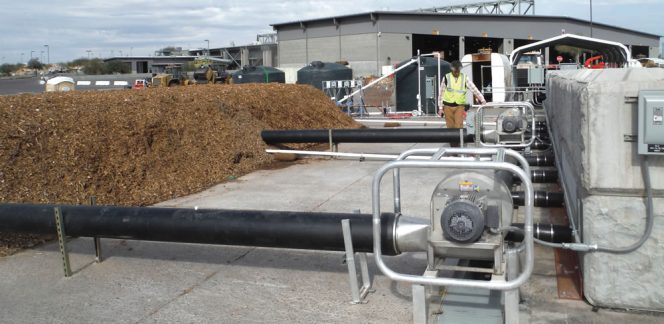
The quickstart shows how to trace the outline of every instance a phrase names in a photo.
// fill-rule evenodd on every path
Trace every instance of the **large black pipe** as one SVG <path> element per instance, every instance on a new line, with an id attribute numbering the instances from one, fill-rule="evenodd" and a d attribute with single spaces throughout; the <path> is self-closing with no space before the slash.
<path id="1" fill-rule="evenodd" d="M 549 208 L 564 207 L 564 194 L 562 193 L 549 192 L 539 191 L 534 191 L 534 203 L 535 207 L 542 207 Z M 512 192 L 513 205 L 518 206 L 524 206 L 525 202 L 525 192 Z"/>
<path id="2" fill-rule="evenodd" d="M 533 183 L 557 183 L 559 179 L 559 175 L 557 170 L 532 170 L 531 173 L 531 179 Z"/>
<path id="3" fill-rule="evenodd" d="M 332 143 L 460 143 L 460 129 L 436 128 L 412 128 L 398 129 L 366 128 L 364 129 L 341 129 L 293 130 L 266 130 L 261 132 L 261 136 L 265 143 L 270 145 L 286 143 L 330 143 L 330 135 Z M 463 134 L 464 142 L 470 142 L 474 141 L 474 134 L 469 134 L 463 129 Z"/>
<path id="4" fill-rule="evenodd" d="M 153 241 L 209 244 L 316 250 L 345 251 L 341 223 L 342 219 L 349 219 L 354 249 L 359 252 L 373 252 L 372 216 L 365 214 L 322 213 L 265 211 L 159 208 L 121 207 L 98 206 L 60 206 L 67 235 L 77 237 L 95 237 Z M 55 234 L 54 205 L 0 204 L 0 232 L 17 232 L 37 234 Z M 394 246 L 393 228 L 395 220 L 395 214 L 382 214 L 382 240 L 384 253 L 388 255 L 398 254 Z"/>
<path id="5" fill-rule="evenodd" d="M 545 224 L 534 224 L 533 229 L 533 236 L 537 239 L 548 242 L 557 243 L 573 243 L 572 229 L 568 226 Z M 510 231 L 506 236 L 506 240 L 517 242 L 523 241 L 524 234 L 523 231 Z M 517 227 L 523 230 L 525 224 L 512 224 L 512 226 Z"/>
<path id="6" fill-rule="evenodd" d="M 558 170 L 531 170 L 531 179 L 532 183 L 557 183 L 559 178 Z M 514 175 L 514 182 L 518 183 L 522 182 L 520 178 Z"/>
<path id="7" fill-rule="evenodd" d="M 540 140 L 536 140 L 530 147 L 530 149 L 537 150 L 546 150 L 550 148 L 550 144 L 544 142 Z"/>
<path id="8" fill-rule="evenodd" d="M 529 155 L 524 155 L 524 157 L 528 162 L 530 166 L 555 166 L 555 159 L 554 155 L 550 154 L 542 154 L 538 155 L 534 154 L 527 154 Z"/>

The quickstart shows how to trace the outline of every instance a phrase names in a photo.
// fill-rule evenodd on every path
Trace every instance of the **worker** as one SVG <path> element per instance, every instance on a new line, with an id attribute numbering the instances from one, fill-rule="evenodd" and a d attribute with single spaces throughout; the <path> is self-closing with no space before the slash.
<path id="1" fill-rule="evenodd" d="M 466 103 L 466 96 L 467 90 L 471 90 L 474 96 L 482 105 L 486 104 L 486 100 L 482 94 L 473 83 L 469 80 L 465 74 L 460 72 L 462 66 L 460 61 L 456 60 L 451 63 L 451 73 L 448 73 L 442 80 L 439 93 L 440 94 L 438 115 L 445 118 L 447 128 L 463 128 L 464 116 L 464 112 L 469 110 L 470 105 Z"/>

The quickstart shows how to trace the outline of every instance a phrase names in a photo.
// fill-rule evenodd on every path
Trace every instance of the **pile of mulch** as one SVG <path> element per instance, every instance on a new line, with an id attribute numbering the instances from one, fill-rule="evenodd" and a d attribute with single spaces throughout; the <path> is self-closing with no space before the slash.
<path id="1" fill-rule="evenodd" d="M 260 131 L 267 129 L 329 128 L 354 128 L 359 126 L 342 112 L 320 91 L 309 86 L 274 84 L 248 84 L 244 85 L 203 85 L 130 91 L 52 93 L 0 97 L 0 203 L 45 203 L 84 204 L 94 195 L 100 204 L 113 205 L 144 206 L 201 191 L 214 185 L 270 165 L 273 161 L 260 137 Z M 18 246 L 26 246 L 43 239 L 9 234 L 0 234 L 0 256 Z"/>

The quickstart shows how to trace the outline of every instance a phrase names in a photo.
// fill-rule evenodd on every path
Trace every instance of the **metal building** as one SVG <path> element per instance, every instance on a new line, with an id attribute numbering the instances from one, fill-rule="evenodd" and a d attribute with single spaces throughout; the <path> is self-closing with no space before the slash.
<path id="1" fill-rule="evenodd" d="M 279 67 L 285 69 L 300 68 L 313 61 L 348 61 L 356 76 L 381 75 L 382 66 L 393 65 L 416 55 L 419 49 L 423 54 L 440 50 L 448 61 L 459 59 L 465 54 L 476 53 L 481 48 L 490 48 L 495 52 L 509 54 L 514 48 L 565 33 L 591 36 L 591 25 L 589 21 L 561 16 L 461 14 L 433 12 L 404 12 L 376 11 L 372 12 L 276 24 L 272 25 L 278 36 L 278 57 Z M 658 57 L 660 49 L 660 36 L 605 24 L 592 23 L 592 36 L 625 44 L 631 49 L 633 57 Z M 554 63 L 558 55 L 566 56 L 551 49 L 545 52 L 548 61 Z M 579 58 L 564 57 L 566 61 Z"/>
<path id="2" fill-rule="evenodd" d="M 218 58 L 227 59 L 231 61 L 228 68 L 232 70 L 240 69 L 244 66 L 267 66 L 272 67 L 277 66 L 278 62 L 277 51 L 277 43 L 268 43 L 266 44 L 254 44 L 238 46 L 234 46 L 215 48 L 210 48 L 210 55 Z M 207 49 L 195 49 L 189 51 L 190 55 L 199 56 L 205 55 L 207 53 Z"/>

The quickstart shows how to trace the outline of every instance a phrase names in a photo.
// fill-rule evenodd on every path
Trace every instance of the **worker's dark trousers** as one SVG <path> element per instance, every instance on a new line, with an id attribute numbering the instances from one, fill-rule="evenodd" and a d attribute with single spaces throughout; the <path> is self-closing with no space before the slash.
<path id="1" fill-rule="evenodd" d="M 444 106 L 443 111 L 445 115 L 446 125 L 447 128 L 463 128 L 464 118 L 464 106 L 450 107 L 452 106 Z"/>
<path id="2" fill-rule="evenodd" d="M 449 106 L 444 106 L 443 111 L 445 116 L 446 124 L 446 128 L 463 128 L 464 124 L 464 106 L 459 106 L 455 107 Z M 459 144 L 453 143 L 450 147 L 459 147 Z"/>

